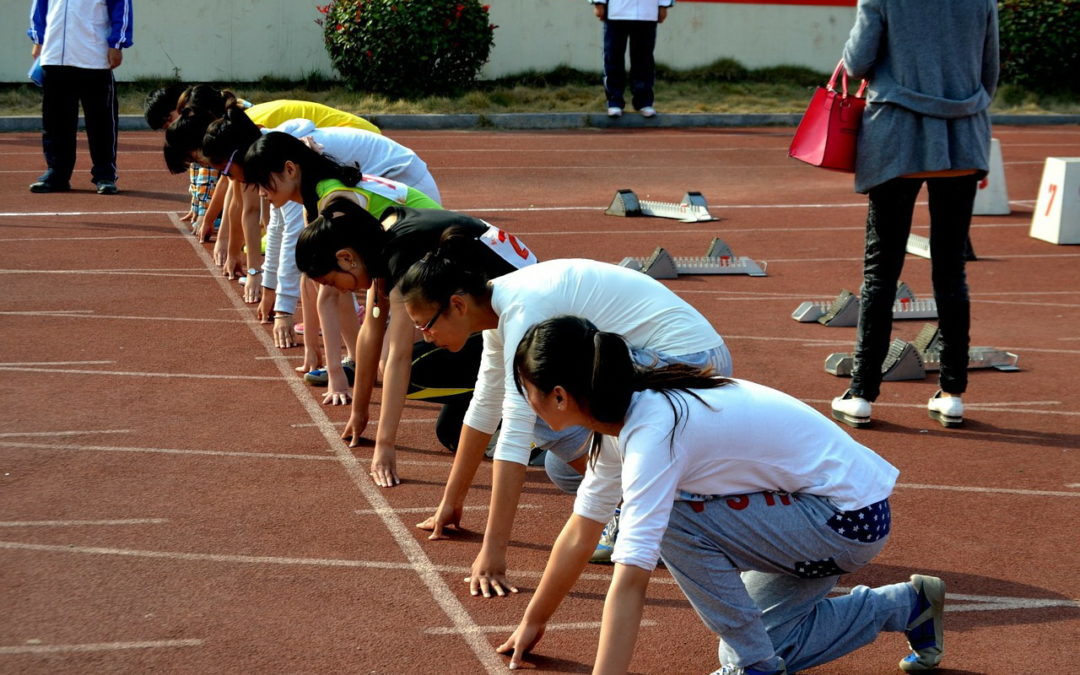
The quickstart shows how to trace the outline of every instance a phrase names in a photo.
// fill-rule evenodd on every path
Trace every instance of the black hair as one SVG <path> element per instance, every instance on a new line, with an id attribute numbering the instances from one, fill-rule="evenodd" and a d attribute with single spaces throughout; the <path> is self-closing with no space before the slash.
<path id="1" fill-rule="evenodd" d="M 702 400 L 693 390 L 714 388 L 731 383 L 730 379 L 713 376 L 710 368 L 703 369 L 683 364 L 673 364 L 660 367 L 646 367 L 635 363 L 625 339 L 618 334 L 601 331 L 587 319 L 573 316 L 559 316 L 541 322 L 529 328 L 516 348 L 514 359 L 514 380 L 518 391 L 524 395 L 524 381 L 528 381 L 544 394 L 550 393 L 556 386 L 562 386 L 588 415 L 602 423 L 619 423 L 625 419 L 633 393 L 649 389 L 661 392 L 671 405 L 675 421 L 670 437 L 673 444 L 675 431 L 686 413 L 686 403 L 680 393 Z M 600 445 L 601 433 L 593 432 L 589 460 L 595 462 Z"/>
<path id="2" fill-rule="evenodd" d="M 261 132 L 242 109 L 234 106 L 226 109 L 224 115 L 207 126 L 200 141 L 202 152 L 212 164 L 224 164 L 231 157 L 236 164 L 244 166 L 244 156 L 250 146 L 260 138 Z"/>
<path id="3" fill-rule="evenodd" d="M 180 94 L 178 102 L 178 109 L 183 110 L 190 109 L 206 112 L 217 118 L 222 117 L 230 107 L 236 106 L 237 98 L 230 90 L 219 90 L 209 85 L 201 84 L 189 87 Z"/>
<path id="4" fill-rule="evenodd" d="M 149 93 L 145 99 L 143 108 L 145 120 L 152 130 L 164 130 L 168 124 L 169 118 L 179 107 L 179 99 L 186 89 L 185 85 L 181 83 L 172 83 L 165 87 L 159 88 Z"/>
<path id="5" fill-rule="evenodd" d="M 335 199 L 328 204 L 317 218 L 301 231 L 295 247 L 296 262 L 299 270 L 311 278 L 317 278 L 338 269 L 337 252 L 344 249 L 353 249 L 360 258 L 372 280 L 388 276 L 385 260 L 382 253 L 387 237 L 382 225 L 376 218 L 354 201 L 347 199 Z"/>
<path id="6" fill-rule="evenodd" d="M 444 231 L 437 249 L 428 253 L 408 269 L 397 285 L 405 303 L 419 301 L 447 306 L 451 296 L 467 294 L 486 302 L 490 300 L 491 290 L 488 284 L 489 279 L 487 271 L 479 256 L 484 247 L 468 229 L 457 224 Z"/>
<path id="7" fill-rule="evenodd" d="M 356 186 L 362 179 L 360 168 L 355 165 L 350 166 L 338 162 L 332 156 L 318 153 L 302 141 L 286 133 L 280 132 L 270 132 L 255 140 L 247 150 L 243 160 L 245 182 L 267 188 L 271 188 L 272 174 L 283 171 L 286 161 L 294 162 L 300 169 L 300 190 L 309 223 L 318 215 L 318 196 L 316 187 L 319 182 L 328 179 L 338 180 L 348 187 Z"/>
<path id="8" fill-rule="evenodd" d="M 217 118 L 206 112 L 187 108 L 182 111 L 180 116 L 165 130 L 165 158 L 168 169 L 173 173 L 180 173 L 186 170 L 192 159 L 193 155 L 201 150 L 207 127 Z"/>

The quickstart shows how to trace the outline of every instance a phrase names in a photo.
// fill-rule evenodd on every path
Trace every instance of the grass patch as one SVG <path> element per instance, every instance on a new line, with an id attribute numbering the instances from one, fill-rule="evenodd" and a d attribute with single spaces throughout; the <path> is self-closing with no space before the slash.
<path id="1" fill-rule="evenodd" d="M 337 82 L 313 71 L 298 81 L 266 76 L 257 82 L 218 84 L 253 102 L 292 98 L 314 101 L 360 115 L 430 113 L 599 112 L 606 107 L 599 73 L 561 67 L 545 72 L 533 71 L 477 83 L 473 89 L 455 97 L 390 98 L 350 90 Z M 801 113 L 816 87 L 827 80 L 828 74 L 797 66 L 781 66 L 749 70 L 733 59 L 720 59 L 710 64 L 686 70 L 675 70 L 658 65 L 655 107 L 666 113 Z M 1080 114 L 1080 94 L 1044 94 L 1007 84 L 1001 86 L 991 108 L 993 112 L 1032 114 L 1047 113 Z M 40 115 L 41 90 L 30 84 L 0 84 L 0 115 Z M 141 114 L 145 94 L 171 81 L 166 78 L 144 78 L 117 86 L 121 114 Z"/>

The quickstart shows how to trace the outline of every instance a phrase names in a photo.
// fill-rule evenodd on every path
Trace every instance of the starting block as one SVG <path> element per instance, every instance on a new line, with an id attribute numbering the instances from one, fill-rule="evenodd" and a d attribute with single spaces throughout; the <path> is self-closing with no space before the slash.
<path id="1" fill-rule="evenodd" d="M 989 170 L 987 176 L 979 182 L 973 209 L 973 215 L 1006 215 L 1010 214 L 1009 202 L 1005 179 L 1002 154 L 999 139 L 991 139 L 989 162 Z"/>
<path id="2" fill-rule="evenodd" d="M 640 200 L 632 190 L 626 189 L 621 189 L 616 192 L 611 204 L 604 212 L 608 215 L 634 217 L 646 216 L 670 218 L 686 222 L 705 222 L 718 220 L 709 211 L 705 198 L 700 192 L 692 191 L 686 192 L 680 202 L 672 203 L 644 200 Z"/>
<path id="3" fill-rule="evenodd" d="M 823 325 L 846 327 L 857 325 L 860 301 L 858 296 L 845 289 L 831 303 L 826 301 L 806 301 L 800 304 L 792 314 L 792 318 L 800 322 L 818 322 Z M 918 319 L 937 319 L 936 299 L 920 300 L 916 298 L 905 282 L 899 282 L 893 308 L 893 320 Z"/>
<path id="4" fill-rule="evenodd" d="M 656 279 L 673 279 L 685 274 L 696 275 L 743 274 L 751 276 L 766 276 L 765 263 L 760 264 L 748 257 L 734 255 L 728 245 L 718 238 L 713 238 L 705 257 L 673 257 L 663 248 L 658 246 L 648 258 L 625 257 L 618 265 L 644 273 Z"/>
<path id="5" fill-rule="evenodd" d="M 892 340 L 887 356 L 882 365 L 883 381 L 917 380 L 924 379 L 927 373 L 940 370 L 940 344 L 937 326 L 926 324 L 915 341 L 909 342 L 899 339 Z M 968 369 L 992 368 L 1004 372 L 1019 371 L 1017 354 L 993 347 L 970 347 L 968 354 L 969 358 Z M 825 371 L 840 377 L 850 377 L 853 369 L 853 357 L 846 353 L 834 353 L 825 358 Z"/>
<path id="6" fill-rule="evenodd" d="M 1045 162 L 1037 200 L 1028 236 L 1056 244 L 1080 244 L 1080 157 L 1048 157 Z"/>
<path id="7" fill-rule="evenodd" d="M 930 241 L 928 237 L 915 234 L 909 234 L 906 246 L 906 252 L 923 258 L 930 259 Z M 965 250 L 965 260 L 970 261 L 976 261 L 977 257 L 974 251 L 969 237 L 966 243 Z"/>

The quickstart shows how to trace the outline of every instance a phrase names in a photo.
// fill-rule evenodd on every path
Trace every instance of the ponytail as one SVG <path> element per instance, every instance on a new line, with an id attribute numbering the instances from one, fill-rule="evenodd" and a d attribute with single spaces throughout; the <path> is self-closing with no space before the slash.
<path id="1" fill-rule="evenodd" d="M 244 155 L 250 145 L 259 139 L 261 132 L 242 109 L 235 107 L 228 107 L 221 118 L 209 124 L 202 140 L 202 152 L 212 164 L 225 164 L 232 156 L 234 163 L 243 165 Z"/>
<path id="2" fill-rule="evenodd" d="M 526 332 L 516 349 L 514 359 L 514 382 L 520 394 L 525 395 L 523 382 L 528 381 L 545 395 L 561 385 L 587 415 L 601 423 L 619 423 L 624 421 L 633 393 L 646 390 L 656 390 L 663 394 L 672 408 L 675 423 L 671 431 L 671 441 L 686 412 L 686 402 L 680 393 L 702 400 L 693 390 L 714 388 L 728 384 L 730 379 L 713 377 L 711 369 L 702 369 L 683 364 L 673 364 L 660 367 L 643 367 L 634 362 L 629 347 L 621 335 L 600 331 L 587 319 L 571 316 L 560 316 L 536 324 Z M 590 462 L 595 462 L 599 452 L 601 433 L 594 432 L 591 439 Z"/>
<path id="3" fill-rule="evenodd" d="M 388 276 L 383 250 L 387 237 L 382 225 L 376 218 L 353 201 L 346 199 L 335 199 L 323 209 L 319 217 L 302 230 L 297 241 L 295 252 L 297 267 L 310 278 L 318 278 L 338 269 L 337 251 L 350 249 L 356 252 L 372 280 Z"/>
<path id="4" fill-rule="evenodd" d="M 358 166 L 341 164 L 331 156 L 317 152 L 302 141 L 286 133 L 280 132 L 270 132 L 255 139 L 241 151 L 245 182 L 267 188 L 271 187 L 271 174 L 283 171 L 286 162 L 291 161 L 300 168 L 300 190 L 308 221 L 313 221 L 319 213 L 317 186 L 319 182 L 329 179 L 337 180 L 348 187 L 356 186 L 363 178 Z"/>
<path id="5" fill-rule="evenodd" d="M 406 303 L 421 301 L 433 304 L 448 304 L 450 296 L 465 294 L 485 300 L 490 298 L 489 278 L 479 252 L 484 247 L 465 226 L 454 225 L 443 232 L 437 249 L 427 254 L 407 270 L 399 283 L 399 289 Z"/>

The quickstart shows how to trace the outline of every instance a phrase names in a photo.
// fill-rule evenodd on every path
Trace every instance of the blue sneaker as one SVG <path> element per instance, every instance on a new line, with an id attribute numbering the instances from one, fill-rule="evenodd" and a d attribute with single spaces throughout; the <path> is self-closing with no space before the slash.
<path id="1" fill-rule="evenodd" d="M 711 675 L 787 675 L 786 665 L 783 660 L 777 657 L 778 663 L 778 669 L 768 670 L 762 670 L 750 667 L 743 667 L 728 665 L 723 666 L 718 670 L 714 671 Z"/>
<path id="2" fill-rule="evenodd" d="M 899 662 L 899 668 L 906 672 L 919 672 L 931 670 L 937 667 L 943 657 L 943 616 L 945 596 L 945 582 L 940 578 L 915 574 L 911 576 L 911 583 L 917 595 L 915 604 L 905 632 L 912 653 Z"/>
<path id="3" fill-rule="evenodd" d="M 321 368 L 306 373 L 303 377 L 304 381 L 310 385 L 319 387 L 328 386 L 329 378 L 326 368 Z M 349 386 L 353 385 L 355 378 L 355 361 L 351 359 L 343 359 L 342 364 Z"/>

